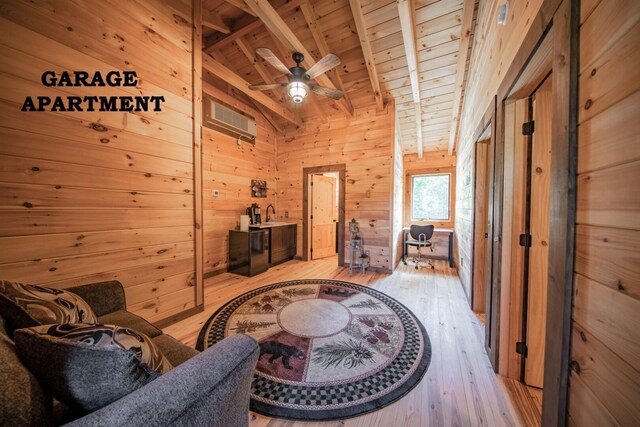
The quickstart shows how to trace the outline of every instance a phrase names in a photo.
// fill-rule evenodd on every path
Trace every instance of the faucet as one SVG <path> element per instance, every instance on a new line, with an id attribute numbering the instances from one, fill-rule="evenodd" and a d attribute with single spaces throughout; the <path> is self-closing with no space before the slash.
<path id="1" fill-rule="evenodd" d="M 266 222 L 270 222 L 269 209 L 270 208 L 272 209 L 274 216 L 275 214 L 275 208 L 270 204 L 269 204 L 266 209 Z"/>

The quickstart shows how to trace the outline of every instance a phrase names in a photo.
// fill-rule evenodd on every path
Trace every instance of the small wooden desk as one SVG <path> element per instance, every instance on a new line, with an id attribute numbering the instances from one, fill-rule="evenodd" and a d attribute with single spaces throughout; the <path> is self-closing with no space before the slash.
<path id="1" fill-rule="evenodd" d="M 450 268 L 455 267 L 453 253 L 453 229 L 436 228 L 431 239 L 429 240 L 432 244 L 434 252 L 423 255 L 427 258 L 444 260 L 448 260 Z M 403 234 L 402 260 L 405 265 L 407 264 L 406 259 L 408 252 L 408 247 L 407 242 L 409 239 L 409 233 L 410 227 L 406 227 L 402 228 Z"/>

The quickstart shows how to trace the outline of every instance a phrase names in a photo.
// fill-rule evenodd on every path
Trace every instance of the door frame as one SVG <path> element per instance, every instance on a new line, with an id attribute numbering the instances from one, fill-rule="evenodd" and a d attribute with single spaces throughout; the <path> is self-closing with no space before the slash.
<path id="1" fill-rule="evenodd" d="M 488 240 L 492 242 L 494 231 L 495 180 L 496 132 L 496 98 L 494 95 L 473 135 L 474 153 L 473 183 L 474 195 L 474 207 L 472 215 L 472 234 L 475 238 L 475 223 L 476 215 L 475 208 L 476 168 L 476 146 L 486 133 L 489 132 L 489 145 L 487 155 L 487 169 L 489 174 L 487 182 L 489 188 L 487 200 Z M 492 268 L 495 248 L 493 244 L 488 244 L 486 256 L 486 281 L 485 285 L 486 292 L 484 296 L 486 300 L 485 307 L 485 349 L 494 370 L 498 370 L 499 350 L 500 294 L 499 282 L 494 282 Z M 471 262 L 471 288 L 469 302 L 473 309 L 474 291 L 475 261 L 472 255 Z M 475 253 L 476 241 L 472 238 L 472 254 Z"/>
<path id="2" fill-rule="evenodd" d="M 327 165 L 303 168 L 302 172 L 303 176 L 303 197 L 302 204 L 303 209 L 302 234 L 303 240 L 302 260 L 307 262 L 310 258 L 309 253 L 310 238 L 309 231 L 309 210 L 310 206 L 309 181 L 309 176 L 313 174 L 321 174 L 327 172 L 338 172 L 339 199 L 338 224 L 338 266 L 343 267 L 345 264 L 344 260 L 345 252 L 345 194 L 346 164 L 337 164 L 335 165 Z"/>
<path id="3" fill-rule="evenodd" d="M 567 400 L 571 330 L 571 310 L 573 287 L 573 271 L 575 246 L 578 92 L 578 73 L 580 0 L 544 0 L 497 92 L 498 103 L 496 118 L 496 164 L 493 183 L 496 193 L 494 208 L 494 217 L 492 275 L 492 285 L 500 287 L 502 251 L 502 214 L 503 196 L 505 102 L 516 93 L 529 92 L 537 85 L 533 81 L 544 72 L 545 61 L 540 62 L 541 52 L 547 48 L 553 72 L 553 96 L 550 202 L 549 251 L 546 338 L 542 422 L 543 426 L 566 426 L 568 413 Z"/>

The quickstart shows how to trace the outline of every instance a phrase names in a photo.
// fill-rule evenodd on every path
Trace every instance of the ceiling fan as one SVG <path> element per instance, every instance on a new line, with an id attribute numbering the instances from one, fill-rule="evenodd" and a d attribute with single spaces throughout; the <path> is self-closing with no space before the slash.
<path id="1" fill-rule="evenodd" d="M 257 48 L 256 52 L 276 69 L 286 75 L 288 79 L 288 83 L 282 83 L 259 85 L 250 85 L 249 88 L 253 90 L 268 90 L 280 87 L 287 87 L 288 94 L 295 103 L 301 103 L 309 91 L 338 100 L 343 97 L 343 92 L 336 89 L 324 87 L 314 84 L 309 83 L 309 81 L 339 65 L 341 61 L 336 55 L 329 53 L 320 60 L 308 70 L 299 65 L 304 59 L 303 54 L 298 52 L 292 53 L 292 59 L 296 62 L 296 66 L 287 68 L 277 56 L 269 48 Z"/>

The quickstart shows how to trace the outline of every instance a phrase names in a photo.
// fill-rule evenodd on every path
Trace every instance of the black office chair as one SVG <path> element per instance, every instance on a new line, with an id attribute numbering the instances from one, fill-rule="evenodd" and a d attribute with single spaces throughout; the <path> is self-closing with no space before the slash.
<path id="1" fill-rule="evenodd" d="M 432 243 L 430 241 L 434 231 L 434 225 L 411 225 L 410 228 L 409 233 L 412 240 L 407 240 L 406 244 L 417 248 L 418 254 L 414 259 L 415 261 L 415 269 L 420 268 L 421 256 L 421 249 L 424 247 L 429 247 L 433 253 Z M 427 264 L 431 269 L 435 269 L 433 265 L 427 258 Z"/>

